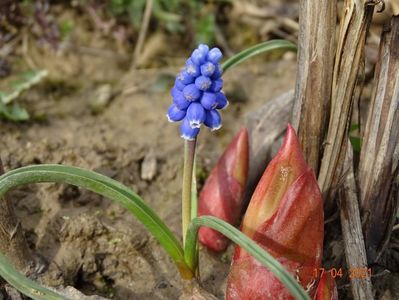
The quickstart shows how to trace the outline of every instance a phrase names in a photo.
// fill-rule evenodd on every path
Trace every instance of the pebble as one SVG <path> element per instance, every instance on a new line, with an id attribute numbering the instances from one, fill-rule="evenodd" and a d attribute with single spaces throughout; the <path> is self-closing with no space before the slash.
<path id="1" fill-rule="evenodd" d="M 145 156 L 143 161 L 141 165 L 141 179 L 145 180 L 150 181 L 154 178 L 157 172 L 157 159 L 154 152 L 151 149 Z"/>
<path id="2" fill-rule="evenodd" d="M 112 88 L 113 87 L 109 84 L 101 84 L 95 91 L 93 96 L 90 100 L 89 102 L 89 106 L 91 110 L 94 114 L 101 113 L 107 106 L 111 100 L 113 95 Z"/>

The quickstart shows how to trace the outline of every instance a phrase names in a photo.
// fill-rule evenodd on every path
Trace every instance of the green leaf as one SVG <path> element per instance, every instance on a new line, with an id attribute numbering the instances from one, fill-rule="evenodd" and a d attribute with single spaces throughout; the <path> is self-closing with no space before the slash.
<path id="1" fill-rule="evenodd" d="M 120 204 L 132 213 L 153 235 L 174 261 L 181 273 L 182 277 L 189 277 L 193 275 L 185 262 L 182 246 L 170 230 L 147 204 L 134 192 L 122 184 L 101 174 L 79 168 L 59 165 L 38 165 L 20 168 L 6 173 L 0 177 L 0 197 L 9 190 L 17 186 L 27 184 L 45 182 L 53 182 L 70 184 L 90 190 L 110 199 Z"/>
<path id="2" fill-rule="evenodd" d="M 69 36 L 72 31 L 74 27 L 74 22 L 71 20 L 65 20 L 60 23 L 59 28 L 62 39 L 64 39 L 68 36 Z"/>
<path id="3" fill-rule="evenodd" d="M 352 147 L 354 151 L 354 152 L 359 153 L 361 152 L 362 143 L 362 139 L 361 137 L 351 136 L 349 138 L 352 145 Z"/>
<path id="4" fill-rule="evenodd" d="M 145 8 L 146 2 L 146 0 L 134 0 L 132 1 L 128 1 L 131 2 L 127 4 L 129 16 L 134 28 L 138 28 L 139 30 L 142 21 L 143 13 Z"/>
<path id="5" fill-rule="evenodd" d="M 19 75 L 20 78 L 10 83 L 10 84 L 13 89 L 10 93 L 0 92 L 0 102 L 7 104 L 19 96 L 23 91 L 28 89 L 34 85 L 38 83 L 48 74 L 47 70 L 34 70 L 28 71 L 23 73 Z"/>
<path id="6" fill-rule="evenodd" d="M 273 273 L 284 285 L 296 299 L 305 299 L 310 300 L 310 298 L 302 287 L 285 269 L 277 260 L 248 237 L 236 228 L 224 221 L 211 216 L 204 216 L 193 219 L 188 229 L 186 237 L 185 252 L 185 258 L 188 265 L 193 269 L 197 268 L 196 251 L 197 237 L 200 226 L 206 226 L 218 231 L 223 234 L 244 249 Z"/>
<path id="7" fill-rule="evenodd" d="M 286 40 L 273 40 L 264 42 L 248 48 L 233 56 L 228 59 L 222 64 L 222 68 L 224 72 L 233 67 L 245 61 L 254 56 L 264 53 L 272 51 L 282 50 L 291 51 L 297 51 L 296 45 Z"/>
<path id="8" fill-rule="evenodd" d="M 37 283 L 31 280 L 20 273 L 15 268 L 1 252 L 0 254 L 0 276 L 4 279 L 10 284 L 25 295 L 33 299 L 37 300 L 41 299 L 52 300 L 69 300 L 69 299 L 55 292 L 41 286 Z"/>
<path id="9" fill-rule="evenodd" d="M 212 13 L 205 15 L 199 19 L 196 23 L 196 39 L 197 43 L 213 44 L 214 40 L 215 32 L 215 17 L 213 13 Z"/>
<path id="10" fill-rule="evenodd" d="M 360 128 L 359 124 L 352 124 L 350 127 L 349 132 L 352 132 L 358 130 Z"/>
<path id="11" fill-rule="evenodd" d="M 6 120 L 18 122 L 16 121 L 25 121 L 29 119 L 29 115 L 27 111 L 23 108 L 16 104 L 14 104 L 10 107 L 6 106 L 0 99 L 0 117 L 2 117 L 6 119 Z"/>

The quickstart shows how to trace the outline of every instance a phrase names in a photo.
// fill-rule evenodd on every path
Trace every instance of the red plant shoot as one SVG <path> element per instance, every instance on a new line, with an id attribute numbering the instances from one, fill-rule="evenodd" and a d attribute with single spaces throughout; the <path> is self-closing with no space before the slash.
<path id="1" fill-rule="evenodd" d="M 295 132 L 291 125 L 288 126 L 284 142 L 276 156 L 267 167 L 252 197 L 242 223 L 242 231 L 275 257 L 301 284 L 313 296 L 315 292 L 316 286 L 313 270 L 320 267 L 323 247 L 324 223 L 323 205 L 319 188 L 312 169 L 307 166 L 302 154 Z M 241 248 L 236 246 L 228 282 L 226 299 L 230 300 L 237 299 L 244 300 L 267 299 L 293 299 L 289 292 L 275 276 Z"/>
<path id="2" fill-rule="evenodd" d="M 200 194 L 198 208 L 199 216 L 209 215 L 217 217 L 233 225 L 238 225 L 243 204 L 243 199 L 248 173 L 248 132 L 244 127 L 234 138 L 225 151 L 210 174 Z M 224 235 L 210 228 L 202 227 L 199 231 L 199 241 L 209 249 L 216 252 L 220 252 L 225 250 L 229 241 Z"/>

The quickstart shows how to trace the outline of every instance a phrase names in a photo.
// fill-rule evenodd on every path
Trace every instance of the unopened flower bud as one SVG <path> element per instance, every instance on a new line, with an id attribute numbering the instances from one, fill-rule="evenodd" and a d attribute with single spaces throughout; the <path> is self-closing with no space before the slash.
<path id="1" fill-rule="evenodd" d="M 210 93 L 204 92 L 201 98 L 201 104 L 204 108 L 208 110 L 215 109 L 217 105 L 218 105 L 216 96 L 214 93 Z"/>
<path id="2" fill-rule="evenodd" d="M 223 109 L 227 107 L 229 103 L 224 93 L 220 92 L 219 92 L 217 93 L 216 94 L 216 98 L 218 105 L 217 103 L 216 109 Z"/>
<path id="3" fill-rule="evenodd" d="M 184 97 L 189 101 L 194 101 L 200 98 L 202 93 L 201 92 L 196 85 L 197 84 L 188 84 L 183 90 Z"/>
<path id="4" fill-rule="evenodd" d="M 170 122 L 174 122 L 181 121 L 186 115 L 186 111 L 182 110 L 181 110 L 174 104 L 172 104 L 169 108 L 168 110 L 167 117 L 169 121 Z"/>
<path id="5" fill-rule="evenodd" d="M 200 68 L 201 72 L 202 75 L 207 77 L 211 77 L 213 74 L 215 70 L 215 66 L 214 64 L 210 62 L 205 62 L 207 63 L 202 64 Z"/>
<path id="6" fill-rule="evenodd" d="M 190 84 L 194 82 L 194 77 L 187 72 L 187 70 L 183 69 L 179 74 L 177 77 L 182 83 L 186 85 Z"/>
<path id="7" fill-rule="evenodd" d="M 217 48 L 212 48 L 208 53 L 208 57 L 207 57 L 209 61 L 215 64 L 219 63 L 223 55 L 222 55 L 221 51 Z"/>
<path id="8" fill-rule="evenodd" d="M 186 110 L 190 104 L 192 102 L 190 102 L 184 97 L 183 92 L 179 91 L 175 86 L 174 89 L 173 87 L 171 93 L 173 101 L 173 102 L 177 107 L 178 109 L 182 110 Z"/>
<path id="9" fill-rule="evenodd" d="M 220 129 L 222 125 L 221 122 L 221 117 L 219 113 L 216 109 L 211 110 L 207 111 L 206 112 L 206 117 L 204 123 L 208 128 L 212 131 Z"/>
<path id="10" fill-rule="evenodd" d="M 219 79 L 213 80 L 210 88 L 210 91 L 215 93 L 220 92 L 223 86 L 223 81 L 220 77 Z"/>
<path id="11" fill-rule="evenodd" d="M 195 79 L 195 84 L 198 89 L 203 91 L 207 91 L 210 87 L 212 83 L 211 79 L 208 77 L 204 76 L 200 76 Z"/>

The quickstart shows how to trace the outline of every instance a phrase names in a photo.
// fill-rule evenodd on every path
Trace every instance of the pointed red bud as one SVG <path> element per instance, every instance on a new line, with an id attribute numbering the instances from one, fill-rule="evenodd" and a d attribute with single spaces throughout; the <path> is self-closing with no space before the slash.
<path id="1" fill-rule="evenodd" d="M 329 272 L 323 272 L 318 285 L 316 295 L 316 300 L 338 300 L 338 294 L 336 282 Z"/>
<path id="2" fill-rule="evenodd" d="M 248 173 L 248 154 L 249 156 L 248 133 L 244 127 L 234 138 L 225 151 L 210 174 L 200 194 L 198 208 L 198 212 L 199 216 L 209 215 L 217 217 L 233 225 L 237 225 L 238 223 L 243 204 L 243 200 Z M 212 229 L 203 226 L 199 231 L 199 241 L 209 249 L 218 252 L 225 251 L 229 240 L 222 234 Z"/>
<path id="3" fill-rule="evenodd" d="M 304 288 L 309 290 L 311 295 L 315 293 L 313 272 L 315 268 L 319 268 L 321 263 L 323 245 L 324 225 L 323 205 L 319 188 L 313 172 L 305 163 L 294 129 L 289 124 L 284 142 L 275 158 L 271 161 L 260 181 L 253 195 L 242 224 L 242 231 L 275 257 L 293 276 L 297 278 Z M 236 247 L 228 282 L 226 299 L 293 299 L 290 294 L 274 275 L 239 247 Z"/>

